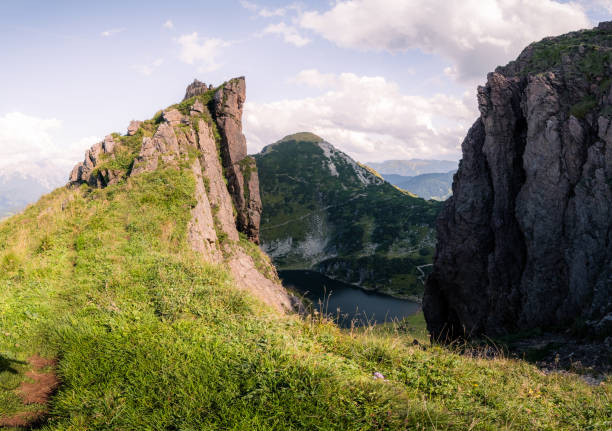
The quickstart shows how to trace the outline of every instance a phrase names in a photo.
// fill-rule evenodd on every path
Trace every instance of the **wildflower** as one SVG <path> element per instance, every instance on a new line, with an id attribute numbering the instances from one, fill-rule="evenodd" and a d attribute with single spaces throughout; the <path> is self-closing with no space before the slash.
<path id="1" fill-rule="evenodd" d="M 373 377 L 376 381 L 376 379 L 380 379 L 385 380 L 385 379 L 384 375 L 379 372 L 375 372 L 373 373 Z"/>

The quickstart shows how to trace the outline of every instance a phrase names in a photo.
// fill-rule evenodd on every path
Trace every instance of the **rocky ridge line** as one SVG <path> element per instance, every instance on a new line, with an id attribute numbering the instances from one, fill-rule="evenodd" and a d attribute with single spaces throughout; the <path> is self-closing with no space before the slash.
<path id="1" fill-rule="evenodd" d="M 153 120 L 142 122 L 131 121 L 126 136 L 110 135 L 87 150 L 84 161 L 74 167 L 69 177 L 70 185 L 87 184 L 92 187 L 105 187 L 134 176 L 153 171 L 162 166 L 183 167 L 187 163 L 196 180 L 195 196 L 196 202 L 188 228 L 188 239 L 192 248 L 201 253 L 210 262 L 227 264 L 239 286 L 248 289 L 266 302 L 280 309 L 291 309 L 289 297 L 274 277 L 270 280 L 258 269 L 253 256 L 241 247 L 240 231 L 255 243 L 259 243 L 259 224 L 261 209 L 258 178 L 254 159 L 246 155 L 246 143 L 240 122 L 246 89 L 243 77 L 233 79 L 214 89 L 196 80 L 188 87 L 184 101 L 158 113 Z M 266 272 L 276 273 L 265 257 L 261 256 Z"/>

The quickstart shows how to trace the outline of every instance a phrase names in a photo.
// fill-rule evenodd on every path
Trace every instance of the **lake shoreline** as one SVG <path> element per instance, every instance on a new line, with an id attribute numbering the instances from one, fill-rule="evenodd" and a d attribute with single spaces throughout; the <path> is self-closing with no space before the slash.
<path id="1" fill-rule="evenodd" d="M 384 294 L 372 289 L 367 289 L 337 280 L 315 271 L 309 270 L 284 270 L 279 272 L 279 277 L 286 288 L 304 296 L 319 311 L 337 318 L 339 326 L 348 326 L 355 322 L 380 324 L 386 322 L 400 320 L 419 312 L 422 308 L 421 302 L 405 298 L 399 298 Z"/>
<path id="2" fill-rule="evenodd" d="M 295 271 L 310 272 L 318 274 L 335 281 L 345 284 L 353 286 L 367 292 L 373 292 L 393 298 L 397 299 L 406 300 L 417 303 L 422 305 L 423 297 L 415 295 L 407 295 L 395 293 L 390 292 L 383 289 L 377 289 L 354 283 L 350 283 L 344 280 L 334 277 L 322 272 L 311 269 L 293 268 L 290 267 L 282 269 L 276 268 L 278 273 L 284 272 Z"/>

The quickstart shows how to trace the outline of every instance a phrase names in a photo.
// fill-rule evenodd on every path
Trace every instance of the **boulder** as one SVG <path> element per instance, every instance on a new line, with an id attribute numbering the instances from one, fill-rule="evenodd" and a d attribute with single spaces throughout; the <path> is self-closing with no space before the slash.
<path id="1" fill-rule="evenodd" d="M 183 117 L 181 113 L 176 109 L 168 109 L 170 110 L 165 110 L 162 112 L 162 116 L 163 120 L 170 124 L 172 126 L 177 125 L 182 123 Z"/>
<path id="2" fill-rule="evenodd" d="M 127 134 L 128 136 L 132 136 L 136 134 L 142 123 L 141 121 L 132 120 L 129 125 L 127 129 Z"/>

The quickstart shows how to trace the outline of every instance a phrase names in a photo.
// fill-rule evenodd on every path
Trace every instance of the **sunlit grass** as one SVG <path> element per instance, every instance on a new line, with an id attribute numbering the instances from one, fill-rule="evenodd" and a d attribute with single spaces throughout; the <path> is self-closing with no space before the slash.
<path id="1" fill-rule="evenodd" d="M 26 210 L 0 224 L 0 418 L 37 406 L 23 406 L 16 390 L 29 368 L 25 360 L 33 354 L 57 358 L 61 386 L 48 408 L 47 430 L 168 430 L 261 430 L 518 429 L 610 429 L 610 383 L 591 388 L 575 376 L 545 375 L 529 364 L 517 360 L 471 358 L 451 349 L 428 345 L 422 315 L 389 325 L 343 330 L 319 315 L 304 317 L 279 315 L 244 292 L 236 289 L 225 267 L 207 264 L 186 245 L 185 232 L 193 201 L 194 182 L 188 171 L 168 169 L 132 178 L 125 183 L 103 189 L 59 189 Z"/>

